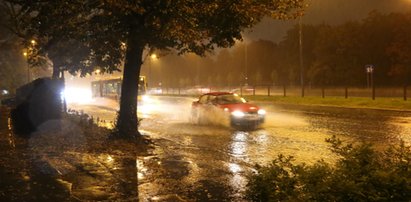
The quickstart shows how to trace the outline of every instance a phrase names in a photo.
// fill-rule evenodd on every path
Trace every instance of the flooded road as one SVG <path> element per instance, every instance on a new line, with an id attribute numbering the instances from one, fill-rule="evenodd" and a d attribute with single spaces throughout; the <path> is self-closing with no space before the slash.
<path id="1" fill-rule="evenodd" d="M 333 162 L 336 158 L 329 150 L 328 145 L 324 140 L 334 135 L 347 142 L 371 142 L 379 146 L 385 145 L 403 140 L 407 143 L 411 143 L 411 113 L 390 111 L 357 109 L 349 109 L 330 107 L 315 107 L 284 105 L 274 105 L 267 103 L 256 103 L 267 110 L 266 123 L 255 131 L 237 131 L 227 126 L 220 117 L 213 117 L 215 121 L 202 125 L 197 125 L 189 122 L 190 106 L 193 98 L 159 97 L 154 97 L 140 107 L 140 114 L 143 118 L 140 128 L 144 135 L 150 136 L 154 141 L 155 146 L 150 156 L 138 157 L 138 163 L 139 197 L 141 201 L 242 201 L 242 195 L 246 182 L 245 177 L 247 173 L 253 170 L 255 163 L 266 164 L 280 154 L 295 156 L 297 162 L 312 163 L 323 158 L 326 162 Z M 113 121 L 117 107 L 115 103 L 111 103 L 111 107 L 81 106 L 74 107 L 92 115 L 108 121 Z"/>

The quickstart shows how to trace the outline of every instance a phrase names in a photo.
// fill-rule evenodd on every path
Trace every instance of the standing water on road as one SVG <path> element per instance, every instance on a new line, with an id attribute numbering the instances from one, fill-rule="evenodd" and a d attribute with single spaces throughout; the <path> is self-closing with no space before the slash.
<path id="1" fill-rule="evenodd" d="M 236 131 L 220 121 L 210 122 L 206 124 L 193 124 L 189 120 L 192 98 L 164 97 L 152 97 L 150 101 L 141 105 L 139 109 L 140 115 L 143 119 L 140 129 L 143 133 L 153 139 L 155 147 L 150 156 L 138 157 L 139 195 L 140 201 L 163 200 L 182 201 L 186 200 L 209 201 L 235 201 L 242 200 L 242 195 L 246 182 L 245 177 L 247 173 L 253 171 L 253 167 L 256 163 L 266 164 L 281 154 L 294 156 L 297 162 L 312 163 L 321 159 L 332 163 L 335 159 L 335 155 L 330 151 L 325 139 L 334 135 L 343 140 L 350 143 L 369 142 L 382 146 L 402 140 L 410 144 L 411 120 L 411 113 L 404 112 L 358 109 L 350 109 L 326 107 L 317 107 L 282 105 L 273 105 L 269 103 L 257 103 L 267 111 L 266 123 L 256 130 L 248 131 Z M 110 118 L 109 111 L 100 107 L 88 105 L 76 107 L 96 117 L 100 114 Z M 111 115 L 114 121 L 116 110 L 112 110 Z"/>

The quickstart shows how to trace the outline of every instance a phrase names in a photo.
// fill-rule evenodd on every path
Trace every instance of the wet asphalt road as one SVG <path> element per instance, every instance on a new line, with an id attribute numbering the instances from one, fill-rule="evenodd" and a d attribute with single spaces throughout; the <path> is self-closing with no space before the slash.
<path id="1" fill-rule="evenodd" d="M 378 146 L 382 146 L 402 140 L 411 143 L 411 112 L 405 112 L 327 107 L 316 107 L 285 105 L 274 105 L 267 103 L 257 103 L 267 110 L 266 123 L 255 131 L 240 131 L 230 128 L 222 116 L 214 113 L 208 123 L 200 125 L 189 123 L 189 115 L 192 98 L 160 97 L 154 97 L 140 107 L 140 116 L 144 118 L 139 129 L 153 140 L 155 145 L 151 155 L 137 158 L 139 185 L 139 197 L 141 201 L 242 201 L 242 193 L 246 183 L 245 176 L 253 170 L 255 163 L 267 164 L 279 154 L 291 155 L 295 157 L 297 163 L 303 162 L 310 163 L 323 159 L 328 162 L 333 162 L 335 155 L 330 152 L 327 144 L 324 140 L 334 135 L 347 142 L 371 142 Z M 102 107 L 90 105 L 86 106 L 71 106 L 76 109 L 81 109 L 95 117 L 107 120 L 106 124 L 114 119 L 117 104 L 111 103 Z"/>

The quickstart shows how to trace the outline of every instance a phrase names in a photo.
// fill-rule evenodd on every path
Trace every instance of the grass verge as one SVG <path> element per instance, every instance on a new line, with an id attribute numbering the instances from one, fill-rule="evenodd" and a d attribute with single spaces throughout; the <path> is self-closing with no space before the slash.
<path id="1" fill-rule="evenodd" d="M 289 96 L 285 97 L 281 96 L 251 95 L 245 95 L 244 98 L 251 101 L 258 101 L 271 102 L 274 104 L 288 104 L 299 105 L 322 106 L 342 107 L 349 108 L 356 108 L 379 109 L 388 110 L 407 111 L 411 111 L 411 100 L 404 101 L 403 98 L 377 98 L 373 101 L 371 98 L 359 97 L 351 97 L 347 98 L 341 97 L 325 97 L 325 98 L 313 96 L 300 97 L 298 96 Z M 165 94 L 155 96 L 186 97 L 198 98 L 200 95 L 185 95 Z"/>
<path id="2" fill-rule="evenodd" d="M 244 96 L 246 99 L 254 101 L 265 101 L 274 103 L 279 104 L 288 104 L 305 105 L 328 106 L 340 107 L 355 108 L 362 108 L 379 109 L 392 110 L 411 111 L 411 101 L 405 101 L 400 98 L 377 98 L 373 100 L 369 98 L 353 97 L 345 99 L 344 97 L 324 97 L 326 98 L 318 97 L 313 97 L 309 96 L 305 97 L 298 97 L 294 96 L 290 97 L 270 96 Z"/>

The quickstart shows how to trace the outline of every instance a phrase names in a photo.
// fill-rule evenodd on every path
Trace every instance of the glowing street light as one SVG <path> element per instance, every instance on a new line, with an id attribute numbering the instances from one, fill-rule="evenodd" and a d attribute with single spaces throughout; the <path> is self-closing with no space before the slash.
<path id="1" fill-rule="evenodd" d="M 149 57 L 151 57 L 151 59 L 158 59 L 157 55 L 155 54 L 153 54 Z"/>
<path id="2" fill-rule="evenodd" d="M 30 80 L 30 72 L 29 57 L 29 51 L 32 55 L 33 53 L 33 49 L 37 42 L 34 39 L 30 40 L 31 47 L 30 45 L 30 48 L 29 46 L 27 50 L 23 52 L 23 56 L 26 58 L 27 68 L 27 81 L 29 84 Z"/>
<path id="3" fill-rule="evenodd" d="M 149 77 L 151 78 L 149 78 L 152 82 L 152 72 L 151 74 L 152 70 L 152 63 L 151 65 L 153 59 L 154 60 L 158 59 L 158 58 L 156 54 L 152 54 L 150 55 L 149 66 Z"/>
<path id="4" fill-rule="evenodd" d="M 30 71 L 28 59 L 28 54 L 25 50 L 25 52 L 23 52 L 23 56 L 26 58 L 27 70 L 27 81 L 29 84 L 30 80 Z"/>

